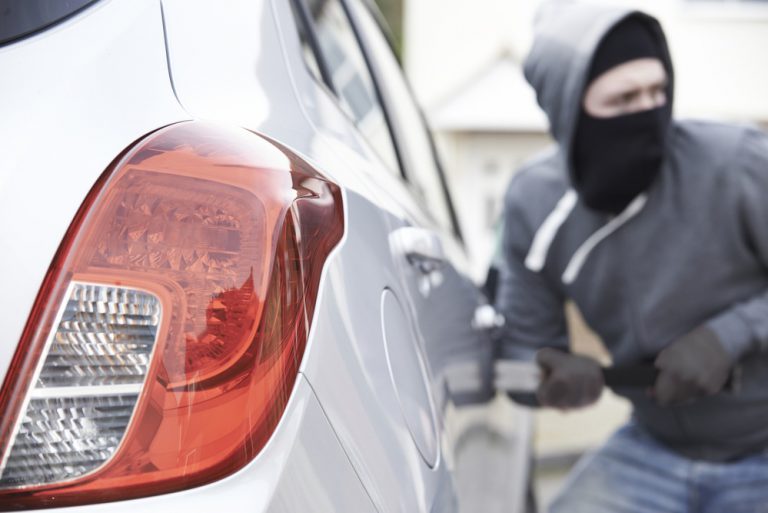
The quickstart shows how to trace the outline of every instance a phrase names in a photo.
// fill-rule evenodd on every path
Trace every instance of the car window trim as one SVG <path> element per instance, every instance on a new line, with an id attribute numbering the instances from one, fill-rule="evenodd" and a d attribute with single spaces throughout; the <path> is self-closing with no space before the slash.
<path id="1" fill-rule="evenodd" d="M 409 182 L 407 171 L 402 154 L 393 125 L 390 113 L 383 96 L 379 82 L 371 62 L 371 57 L 366 47 L 363 42 L 360 32 L 355 22 L 346 0 L 338 0 L 352 29 L 355 39 L 363 57 L 365 64 L 371 79 L 378 102 L 381 107 L 396 156 L 402 178 L 407 182 Z"/>
<path id="2" fill-rule="evenodd" d="M 362 44 L 359 32 L 354 23 L 347 5 L 343 0 L 338 0 L 354 35 L 358 47 L 363 57 L 367 71 L 370 76 L 377 102 L 381 108 L 382 113 L 393 148 L 400 176 L 407 182 L 407 178 L 400 149 L 397 144 L 389 113 L 384 103 L 380 88 L 372 69 L 368 54 Z M 293 0 L 299 6 L 308 30 L 312 35 L 310 39 L 316 43 L 311 46 L 321 69 L 326 69 L 323 77 L 336 98 L 339 99 L 339 95 L 332 83 L 325 58 L 319 48 L 314 22 L 304 0 Z M 381 161 L 382 165 L 388 168 L 381 157 L 377 154 L 377 158 Z M 358 123 L 352 120 L 356 128 Z M 365 136 L 361 135 L 370 146 Z"/>
<path id="3" fill-rule="evenodd" d="M 422 126 L 427 135 L 433 160 L 437 170 L 442 192 L 446 202 L 453 232 L 460 243 L 464 246 L 465 242 L 453 201 L 450 192 L 442 163 L 439 157 L 433 135 L 426 122 L 426 117 L 422 108 L 415 99 L 409 80 L 404 76 L 404 81 L 409 94 L 421 120 Z M 346 0 L 339 0 L 343 7 L 350 22 L 374 83 L 375 89 L 389 126 L 404 179 L 409 183 L 408 171 L 405 166 L 401 157 L 400 143 L 391 125 L 388 106 L 381 95 L 375 69 L 372 65 L 369 51 L 362 38 L 356 25 Z M 401 63 L 395 51 L 390 32 L 383 22 L 383 18 L 377 9 L 373 8 L 368 0 L 361 0 L 362 4 L 369 12 L 382 33 L 393 55 L 399 64 Z"/>
<path id="4" fill-rule="evenodd" d="M 297 22 L 301 24 L 307 37 L 308 42 L 317 62 L 322 79 L 325 84 L 334 95 L 338 97 L 338 91 L 333 83 L 331 75 L 326 62 L 322 55 L 312 19 L 305 0 L 290 0 L 294 6 L 296 11 L 299 15 Z"/>

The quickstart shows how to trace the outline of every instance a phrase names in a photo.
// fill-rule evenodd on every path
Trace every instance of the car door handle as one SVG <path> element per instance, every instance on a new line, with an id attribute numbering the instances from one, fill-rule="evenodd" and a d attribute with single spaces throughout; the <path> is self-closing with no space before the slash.
<path id="1" fill-rule="evenodd" d="M 505 319 L 503 315 L 497 312 L 493 306 L 489 304 L 482 304 L 477 307 L 474 313 L 472 321 L 472 328 L 479 331 L 486 331 L 496 329 L 505 325 Z"/>
<path id="2" fill-rule="evenodd" d="M 444 267 L 446 260 L 441 242 L 437 235 L 431 231 L 423 228 L 407 226 L 396 229 L 390 236 L 390 242 L 395 252 L 404 258 L 411 265 L 417 268 L 424 274 L 429 274 Z"/>

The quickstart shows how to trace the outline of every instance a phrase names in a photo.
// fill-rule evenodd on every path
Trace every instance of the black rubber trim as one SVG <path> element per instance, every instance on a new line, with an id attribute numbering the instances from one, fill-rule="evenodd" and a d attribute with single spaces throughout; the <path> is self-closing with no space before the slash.
<path id="1" fill-rule="evenodd" d="M 387 105 L 381 93 L 375 68 L 372 64 L 368 49 L 359 33 L 358 28 L 347 4 L 347 0 L 340 0 L 355 34 L 358 44 L 362 51 L 374 83 L 374 87 L 383 110 L 395 149 L 403 178 L 409 182 L 406 168 L 402 158 L 397 136 L 392 125 Z M 430 149 L 438 171 L 439 182 L 447 204 L 454 235 L 461 244 L 466 245 L 449 189 L 443 166 L 439 158 L 433 135 L 429 128 L 423 111 L 418 103 L 414 101 L 430 144 Z M 391 36 L 391 32 L 384 21 L 383 17 L 371 2 L 363 0 L 363 5 L 368 9 L 384 36 L 396 60 L 400 62 L 395 51 Z M 413 90 L 406 77 L 404 77 L 410 96 L 414 98 Z"/>
<path id="2" fill-rule="evenodd" d="M 320 47 L 318 38 L 314 28 L 311 14 L 306 4 L 303 0 L 290 0 L 294 8 L 294 13 L 298 15 L 297 22 L 302 25 L 299 29 L 304 33 L 315 57 L 323 81 L 333 94 L 338 96 L 338 92 L 333 82 L 332 77 Z"/>
<path id="3" fill-rule="evenodd" d="M 0 0 L 0 46 L 15 42 L 43 31 L 76 15 L 100 0 Z"/>

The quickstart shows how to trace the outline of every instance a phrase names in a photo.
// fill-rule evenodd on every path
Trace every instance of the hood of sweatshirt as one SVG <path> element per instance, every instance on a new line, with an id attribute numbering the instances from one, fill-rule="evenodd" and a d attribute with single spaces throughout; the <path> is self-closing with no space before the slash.
<path id="1" fill-rule="evenodd" d="M 635 10 L 563 0 L 544 3 L 537 16 L 534 33 L 534 42 L 524 64 L 524 73 L 527 80 L 536 91 L 537 101 L 548 117 L 551 131 L 560 148 L 559 155 L 563 158 L 569 181 L 573 183 L 574 172 L 571 160 L 572 146 L 588 75 L 594 55 L 604 37 L 619 23 L 630 17 L 637 17 L 644 21 L 658 39 L 669 80 L 669 102 L 673 97 L 674 73 L 666 39 L 660 24 L 655 18 Z"/>

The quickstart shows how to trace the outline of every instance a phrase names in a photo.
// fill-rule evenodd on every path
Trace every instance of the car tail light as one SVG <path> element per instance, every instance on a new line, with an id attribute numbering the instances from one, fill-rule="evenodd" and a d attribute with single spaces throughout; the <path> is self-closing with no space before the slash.
<path id="1" fill-rule="evenodd" d="M 288 150 L 251 132 L 192 122 L 170 126 L 146 137 L 118 158 L 93 188 L 72 224 L 45 279 L 0 393 L 0 509 L 72 505 L 126 499 L 180 490 L 215 480 L 237 471 L 257 455 L 277 425 L 295 383 L 312 317 L 323 265 L 344 232 L 340 189 Z"/>

